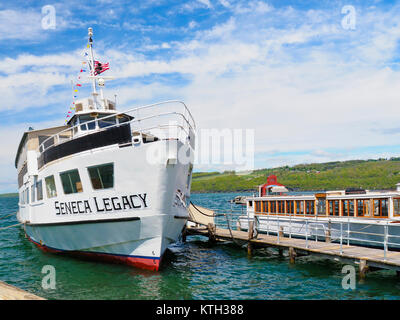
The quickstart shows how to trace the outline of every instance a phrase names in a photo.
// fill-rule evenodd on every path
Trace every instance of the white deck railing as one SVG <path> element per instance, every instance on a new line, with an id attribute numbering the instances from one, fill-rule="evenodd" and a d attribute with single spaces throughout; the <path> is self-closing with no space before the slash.
<path id="1" fill-rule="evenodd" d="M 77 124 L 49 137 L 40 144 L 37 151 L 39 155 L 48 149 L 52 147 L 77 138 L 95 133 L 115 127 L 130 124 L 132 133 L 145 134 L 149 136 L 154 136 L 161 140 L 175 138 L 183 141 L 195 133 L 196 126 L 192 115 L 183 101 L 166 101 L 134 108 L 123 112 L 115 113 L 106 116 L 82 123 Z M 114 117 L 126 115 L 134 118 L 132 120 L 121 123 L 112 124 L 102 128 L 98 124 Z M 92 113 L 101 113 L 101 110 L 93 110 Z M 90 129 L 92 127 L 95 129 Z"/>

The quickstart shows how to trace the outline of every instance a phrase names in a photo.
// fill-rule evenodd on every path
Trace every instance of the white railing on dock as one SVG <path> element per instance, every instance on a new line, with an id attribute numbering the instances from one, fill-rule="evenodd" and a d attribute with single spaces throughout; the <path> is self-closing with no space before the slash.
<path id="1" fill-rule="evenodd" d="M 400 224 L 392 223 L 389 221 L 381 221 L 378 223 L 373 223 L 365 221 L 351 221 L 349 217 L 345 222 L 343 218 L 335 219 L 323 218 L 316 216 L 312 218 L 308 217 L 301 217 L 292 215 L 282 216 L 275 214 L 258 214 L 253 212 L 255 218 L 250 218 L 242 209 L 231 208 L 229 209 L 212 209 L 215 213 L 215 225 L 222 228 L 229 228 L 236 224 L 238 229 L 247 230 L 251 220 L 254 221 L 254 228 L 257 233 L 264 233 L 276 236 L 278 245 L 280 243 L 282 234 L 289 238 L 295 237 L 305 239 L 306 243 L 306 248 L 309 248 L 310 241 L 326 241 L 329 236 L 329 241 L 340 244 L 340 253 L 343 254 L 343 245 L 355 244 L 360 246 L 371 247 L 378 247 L 383 248 L 384 262 L 390 249 L 397 248 L 400 250 Z M 366 230 L 377 226 L 383 232 L 370 232 Z M 359 227 L 357 230 L 351 229 L 352 224 Z M 265 220 L 260 222 L 260 218 Z"/>

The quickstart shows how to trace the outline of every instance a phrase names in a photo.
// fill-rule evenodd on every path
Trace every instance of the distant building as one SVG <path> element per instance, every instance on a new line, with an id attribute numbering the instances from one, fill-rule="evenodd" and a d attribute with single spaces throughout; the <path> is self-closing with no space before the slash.
<path id="1" fill-rule="evenodd" d="M 267 183 L 264 184 L 259 186 L 259 195 L 262 196 L 273 193 L 281 193 L 288 192 L 288 189 L 283 185 L 277 182 L 277 176 L 273 175 L 271 175 L 267 177 Z"/>

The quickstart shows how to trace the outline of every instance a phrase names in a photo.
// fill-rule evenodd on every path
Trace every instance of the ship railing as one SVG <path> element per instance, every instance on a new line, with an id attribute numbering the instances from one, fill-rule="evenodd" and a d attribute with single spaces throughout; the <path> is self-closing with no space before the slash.
<path id="1" fill-rule="evenodd" d="M 133 108 L 123 112 L 115 113 L 96 119 L 74 125 L 49 137 L 40 144 L 38 148 L 39 155 L 48 149 L 52 147 L 77 138 L 111 128 L 130 124 L 132 133 L 138 134 L 144 134 L 157 137 L 159 139 L 174 139 L 184 140 L 195 135 L 196 125 L 191 113 L 183 101 L 172 100 Z M 133 118 L 129 121 L 102 126 L 101 124 L 107 123 L 107 119 L 117 118 L 121 118 L 127 115 Z M 101 110 L 92 110 L 93 113 L 101 112 Z M 169 108 L 173 110 L 164 110 Z"/>
<path id="2" fill-rule="evenodd" d="M 215 226 L 222 228 L 227 228 L 239 230 L 247 230 L 250 225 L 250 221 L 253 221 L 254 234 L 264 233 L 268 235 L 273 235 L 277 237 L 277 242 L 280 243 L 283 236 L 287 238 L 300 238 L 305 239 L 307 249 L 311 242 L 325 242 L 327 241 L 340 244 L 340 251 L 343 255 L 343 246 L 356 245 L 361 246 L 383 248 L 384 260 L 386 260 L 387 255 L 392 249 L 400 250 L 400 224 L 383 221 L 377 223 L 373 223 L 365 221 L 355 221 L 348 218 L 346 222 L 342 219 L 338 221 L 324 217 L 301 217 L 294 215 L 281 216 L 277 214 L 262 214 L 252 211 L 247 214 L 243 208 L 239 209 L 232 207 L 227 207 L 223 209 L 212 209 L 215 213 Z M 357 229 L 353 228 L 357 225 Z"/>

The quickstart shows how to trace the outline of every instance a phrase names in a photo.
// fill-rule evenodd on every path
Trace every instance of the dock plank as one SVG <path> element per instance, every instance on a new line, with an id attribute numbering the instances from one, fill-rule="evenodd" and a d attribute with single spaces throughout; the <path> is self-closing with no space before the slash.
<path id="1" fill-rule="evenodd" d="M 45 299 L 30 293 L 18 288 L 0 281 L 0 300 L 45 300 Z"/>

